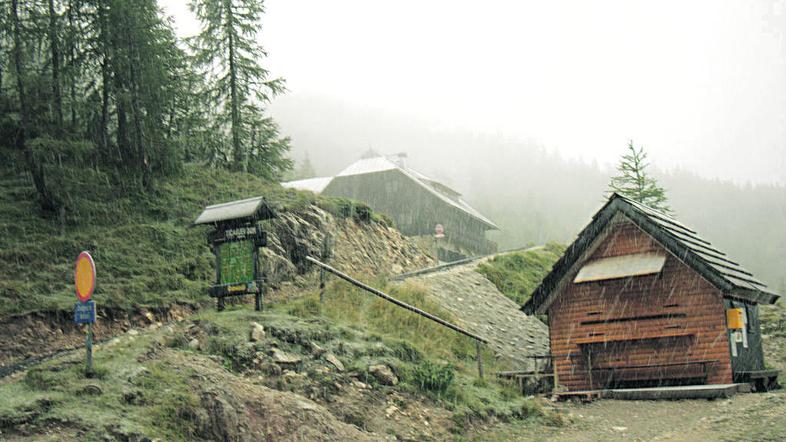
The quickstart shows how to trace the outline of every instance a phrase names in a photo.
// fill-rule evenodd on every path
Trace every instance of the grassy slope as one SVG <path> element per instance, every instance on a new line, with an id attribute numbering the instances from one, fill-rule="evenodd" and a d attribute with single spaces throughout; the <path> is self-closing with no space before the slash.
<path id="1" fill-rule="evenodd" d="M 405 312 L 342 283 L 329 284 L 325 303 L 320 305 L 316 291 L 308 291 L 261 314 L 239 305 L 220 315 L 208 310 L 168 331 L 160 329 L 105 346 L 95 353 L 99 377 L 88 381 L 80 373 L 80 353 L 53 361 L 29 372 L 21 381 L 0 385 L 0 428 L 40 434 L 46 428 L 59 428 L 77 438 L 98 438 L 114 432 L 148 434 L 168 439 L 189 438 L 196 429 L 192 420 L 176 412 L 179 406 L 194 407 L 206 385 L 199 381 L 201 368 L 184 363 L 192 356 L 216 362 L 231 384 L 242 390 L 252 376 L 262 385 L 303 395 L 330 390 L 331 381 L 351 385 L 347 376 L 361 376 L 368 381 L 367 364 L 383 362 L 391 366 L 403 381 L 395 390 L 448 412 L 458 425 L 490 417 L 512 419 L 545 414 L 536 405 L 496 382 L 477 380 L 473 345 L 468 339 L 410 313 Z M 175 301 L 203 300 L 205 284 L 212 278 L 213 261 L 201 230 L 187 227 L 204 205 L 261 194 L 286 211 L 314 203 L 337 215 L 345 213 L 345 203 L 283 189 L 248 175 L 188 167 L 180 176 L 160 183 L 151 194 L 124 193 L 108 186 L 94 185 L 102 179 L 95 173 L 61 192 L 70 196 L 65 222 L 41 218 L 36 212 L 32 185 L 8 170 L 0 178 L 0 233 L 7 242 L 0 251 L 0 264 L 7 270 L 0 275 L 0 315 L 48 309 L 70 309 L 73 304 L 72 262 L 80 250 L 90 250 L 96 260 L 99 279 L 95 297 L 100 304 L 120 307 L 160 305 Z M 253 319 L 276 331 L 267 343 L 304 357 L 306 381 L 293 383 L 289 379 L 251 365 L 247 341 L 248 325 Z M 345 362 L 348 374 L 326 378 L 316 370 L 318 365 L 302 342 L 289 342 L 281 336 L 310 336 Z M 409 286 L 390 290 L 402 299 L 450 320 L 450 315 L 426 300 L 423 291 Z M 215 330 L 196 351 L 186 346 L 194 324 Z M 448 371 L 455 376 L 444 392 L 426 385 Z M 339 416 L 353 425 L 367 418 L 360 403 L 348 401 L 359 408 L 354 416 Z M 88 383 L 100 387 L 101 395 L 91 395 L 84 390 Z M 494 370 L 493 356 L 485 354 L 486 372 Z M 384 281 L 372 281 L 375 285 L 385 286 Z"/>
<path id="2" fill-rule="evenodd" d="M 108 185 L 105 176 L 89 170 L 82 175 L 75 174 L 59 191 L 70 206 L 64 221 L 42 218 L 37 211 L 33 184 L 16 171 L 0 170 L 0 258 L 0 315 L 50 309 L 72 309 L 73 300 L 73 261 L 80 251 L 89 250 L 96 261 L 98 278 L 95 298 L 99 305 L 121 307 L 162 305 L 175 301 L 191 301 L 203 298 L 206 284 L 213 276 L 213 257 L 206 245 L 204 229 L 188 227 L 205 205 L 261 195 L 284 210 L 293 210 L 314 202 L 334 214 L 343 212 L 342 202 L 282 188 L 251 175 L 187 166 L 180 175 L 157 183 L 157 187 L 149 193 L 127 192 Z"/>
<path id="3" fill-rule="evenodd" d="M 533 417 L 551 426 L 561 419 L 506 386 L 477 378 L 471 342 L 455 333 L 356 290 L 343 283 L 329 284 L 323 305 L 315 292 L 307 293 L 298 301 L 276 304 L 264 312 L 254 312 L 247 306 L 235 306 L 220 314 L 208 309 L 174 326 L 174 330 L 159 329 L 136 336 L 128 336 L 97 350 L 95 360 L 100 376 L 86 380 L 81 374 L 81 353 L 50 362 L 28 372 L 20 381 L 0 385 L 0 430 L 7 434 L 38 434 L 55 428 L 63 439 L 97 439 L 107 434 L 144 435 L 172 440 L 190 439 L 198 435 L 200 424 L 193 419 L 200 414 L 200 397 L 216 380 L 216 369 L 224 379 L 218 386 L 252 390 L 260 386 L 308 397 L 329 409 L 336 418 L 367 430 L 407 436 L 403 431 L 424 431 L 424 427 L 405 420 L 409 417 L 397 415 L 401 422 L 382 417 L 389 397 L 404 397 L 399 409 L 431 410 L 432 415 L 448 414 L 451 418 L 441 430 L 435 423 L 431 431 L 462 432 L 466 425 L 496 419 L 511 421 Z M 272 347 L 304 359 L 298 371 L 307 376 L 294 376 L 268 370 L 267 355 Z M 449 367 L 454 378 L 442 392 L 424 385 L 424 366 Z M 419 287 L 403 286 L 394 292 L 398 297 L 450 319 L 449 314 L 428 303 Z M 368 365 L 387 363 L 402 381 L 395 387 L 379 385 L 367 372 Z M 346 370 L 339 373 L 313 353 L 312 341 L 344 362 Z M 248 344 L 248 332 L 251 321 L 262 323 L 268 332 L 264 342 Z M 355 378 L 374 386 L 359 397 L 350 393 Z M 87 385 L 96 385 L 102 393 L 96 395 L 86 394 Z M 193 338 L 200 339 L 199 350 L 186 345 Z M 413 436 L 417 440 L 426 433 Z M 205 364 L 212 364 L 208 373 Z"/>
<path id="4" fill-rule="evenodd" d="M 478 266 L 478 271 L 498 287 L 501 292 L 520 305 L 525 303 L 529 298 L 534 290 L 550 270 L 552 266 L 564 252 L 564 246 L 550 243 L 542 248 L 516 252 L 499 255 L 485 262 Z"/>

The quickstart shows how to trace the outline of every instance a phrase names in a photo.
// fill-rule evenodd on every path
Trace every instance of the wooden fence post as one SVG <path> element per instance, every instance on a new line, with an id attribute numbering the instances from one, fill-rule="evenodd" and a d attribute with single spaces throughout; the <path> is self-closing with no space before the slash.
<path id="1" fill-rule="evenodd" d="M 482 365 L 481 348 L 481 342 L 478 340 L 475 341 L 476 345 L 476 351 L 478 370 L 478 374 L 480 379 L 483 379 L 483 369 Z"/>

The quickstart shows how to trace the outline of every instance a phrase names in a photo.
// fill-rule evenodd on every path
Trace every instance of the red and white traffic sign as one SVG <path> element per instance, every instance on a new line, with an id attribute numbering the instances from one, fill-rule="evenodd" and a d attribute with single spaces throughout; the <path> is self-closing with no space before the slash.
<path id="1" fill-rule="evenodd" d="M 96 278 L 96 273 L 95 264 L 91 256 L 87 251 L 83 251 L 78 256 L 75 263 L 75 282 L 76 296 L 80 302 L 86 302 L 90 300 L 95 288 Z"/>

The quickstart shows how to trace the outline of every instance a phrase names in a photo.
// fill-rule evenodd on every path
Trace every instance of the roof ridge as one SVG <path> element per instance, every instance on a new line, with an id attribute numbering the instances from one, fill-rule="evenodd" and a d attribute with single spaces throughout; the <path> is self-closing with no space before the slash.
<path id="1" fill-rule="evenodd" d="M 567 273 L 581 260 L 584 253 L 596 243 L 599 234 L 607 228 L 618 213 L 623 215 L 656 241 L 667 251 L 703 277 L 726 295 L 738 296 L 755 302 L 774 303 L 780 296 L 765 290 L 766 285 L 755 279 L 753 275 L 738 264 L 725 257 L 725 253 L 715 249 L 709 241 L 701 239 L 695 231 L 673 218 L 614 192 L 600 210 L 594 214 L 590 223 L 586 225 L 556 263 L 522 308 L 526 313 L 541 312 L 550 304 L 553 293 L 560 288 Z"/>

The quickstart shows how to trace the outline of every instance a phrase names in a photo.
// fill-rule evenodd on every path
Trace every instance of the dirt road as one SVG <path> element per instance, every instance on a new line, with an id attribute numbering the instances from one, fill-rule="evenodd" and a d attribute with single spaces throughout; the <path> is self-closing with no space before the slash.
<path id="1" fill-rule="evenodd" d="M 562 427 L 546 427 L 530 423 L 503 425 L 495 429 L 472 435 L 469 440 L 554 441 L 683 441 L 693 442 L 714 441 L 732 441 L 779 442 L 786 441 L 786 389 L 760 394 L 741 394 L 726 400 L 636 401 L 602 400 L 588 404 L 558 403 L 554 405 L 568 416 L 569 423 Z"/>

